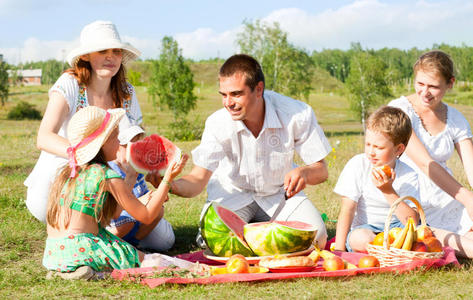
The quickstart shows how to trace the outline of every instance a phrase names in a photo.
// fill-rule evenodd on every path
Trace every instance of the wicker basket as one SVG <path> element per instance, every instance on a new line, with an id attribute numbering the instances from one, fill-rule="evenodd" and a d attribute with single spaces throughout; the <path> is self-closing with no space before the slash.
<path id="1" fill-rule="evenodd" d="M 405 196 L 396 200 L 391 207 L 386 220 L 384 230 L 384 237 L 383 246 L 372 245 L 371 243 L 367 245 L 367 252 L 378 259 L 381 267 L 397 265 L 410 262 L 419 259 L 434 259 L 444 257 L 444 252 L 417 252 L 394 248 L 390 248 L 388 241 L 390 224 L 393 214 L 397 207 L 402 201 L 409 200 L 413 202 L 417 206 L 420 216 L 422 225 L 426 225 L 425 216 L 424 212 L 418 201 L 414 198 L 409 196 Z"/>

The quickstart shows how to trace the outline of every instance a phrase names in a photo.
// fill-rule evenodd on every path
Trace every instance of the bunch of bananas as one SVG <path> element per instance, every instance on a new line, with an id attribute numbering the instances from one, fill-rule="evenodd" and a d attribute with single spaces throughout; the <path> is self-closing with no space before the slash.
<path id="1" fill-rule="evenodd" d="M 394 241 L 389 247 L 406 250 L 411 250 L 412 247 L 417 238 L 416 233 L 416 229 L 413 218 L 409 217 L 408 221 L 404 228 L 403 229 L 397 236 Z"/>

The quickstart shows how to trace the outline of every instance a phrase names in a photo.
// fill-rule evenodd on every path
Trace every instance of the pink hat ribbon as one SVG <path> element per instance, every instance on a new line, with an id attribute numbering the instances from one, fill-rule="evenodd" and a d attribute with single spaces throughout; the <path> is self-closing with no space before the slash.
<path id="1" fill-rule="evenodd" d="M 76 169 L 77 168 L 76 151 L 78 148 L 86 145 L 89 143 L 104 131 L 108 122 L 110 118 L 110 113 L 108 112 L 107 111 L 104 119 L 100 127 L 90 135 L 85 138 L 79 142 L 76 146 L 72 146 L 67 149 L 68 156 L 69 160 L 69 165 L 72 170 L 70 176 L 70 178 L 74 178 L 77 174 Z"/>

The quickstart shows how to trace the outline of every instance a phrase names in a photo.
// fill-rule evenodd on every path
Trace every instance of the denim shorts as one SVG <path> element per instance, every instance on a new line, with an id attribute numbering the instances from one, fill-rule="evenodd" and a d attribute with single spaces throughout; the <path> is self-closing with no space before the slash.
<path id="1" fill-rule="evenodd" d="M 377 234 L 384 231 L 384 226 L 380 227 L 371 225 L 372 224 L 364 224 L 359 226 L 358 226 L 351 229 L 347 236 L 346 243 L 346 250 L 349 252 L 354 252 L 350 246 L 349 244 L 349 240 L 352 232 L 357 229 L 368 229 L 372 231 L 373 231 L 373 233 Z M 390 229 L 397 227 L 404 228 L 405 226 L 398 219 L 390 224 Z"/>

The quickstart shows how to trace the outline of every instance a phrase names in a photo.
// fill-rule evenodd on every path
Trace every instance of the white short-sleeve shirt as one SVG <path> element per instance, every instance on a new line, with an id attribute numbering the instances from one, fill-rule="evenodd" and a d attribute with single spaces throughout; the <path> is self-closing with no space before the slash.
<path id="1" fill-rule="evenodd" d="M 374 184 L 371 178 L 371 174 L 373 166 L 365 154 L 358 154 L 348 161 L 340 175 L 333 192 L 357 202 L 357 209 L 352 224 L 351 228 L 366 224 L 369 224 L 383 229 L 391 206 L 382 193 Z M 418 184 L 418 177 L 416 172 L 406 164 L 401 161 L 397 160 L 394 170 L 396 174 L 396 178 L 393 182 L 393 188 L 400 197 L 409 196 L 419 199 Z M 398 219 L 394 214 L 390 223 Z M 407 202 L 412 207 L 413 203 Z"/>
<path id="2" fill-rule="evenodd" d="M 451 174 L 453 173 L 447 166 L 447 161 L 453 154 L 455 150 L 455 144 L 461 141 L 472 137 L 471 129 L 469 124 L 465 117 L 456 109 L 446 104 L 447 106 L 447 122 L 444 130 L 433 137 L 423 126 L 421 120 L 415 111 L 412 105 L 406 97 L 403 96 L 399 98 L 391 101 L 388 105 L 400 108 L 410 117 L 413 129 L 415 133 L 427 150 L 432 158 Z M 430 226 L 440 228 L 462 234 L 471 228 L 472 222 L 462 204 L 446 193 L 441 189 L 426 175 L 417 166 L 405 153 L 401 159 L 414 169 L 419 175 L 421 205 L 423 206 L 426 216 L 427 222 Z"/>
<path id="3" fill-rule="evenodd" d="M 207 119 L 200 145 L 192 151 L 194 164 L 214 172 L 207 187 L 208 201 L 217 201 L 229 209 L 237 210 L 248 205 L 254 201 L 267 213 L 271 212 L 280 201 L 284 177 L 294 166 L 294 151 L 296 151 L 307 165 L 322 160 L 331 150 L 330 145 L 317 121 L 314 113 L 310 106 L 300 101 L 284 96 L 272 91 L 264 91 L 265 117 L 263 127 L 258 137 L 254 137 L 242 121 L 233 121 L 227 111 L 223 108 L 214 113 Z M 304 197 L 293 197 L 289 201 L 302 201 Z"/>

